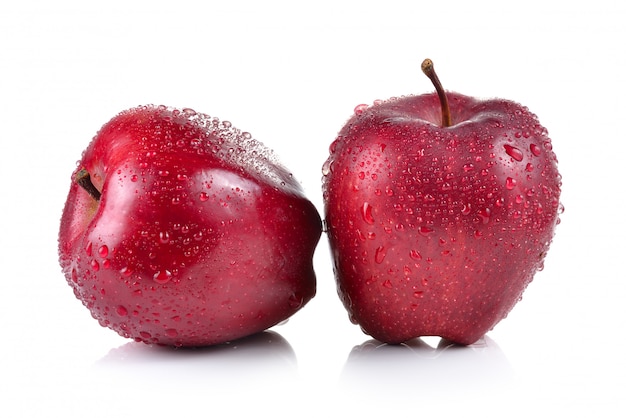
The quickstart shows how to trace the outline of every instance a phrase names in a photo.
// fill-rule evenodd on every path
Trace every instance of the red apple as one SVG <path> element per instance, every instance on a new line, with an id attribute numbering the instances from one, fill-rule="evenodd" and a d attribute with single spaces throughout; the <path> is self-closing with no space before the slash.
<path id="1" fill-rule="evenodd" d="M 559 219 L 561 178 L 557 169 L 557 162 L 547 131 L 527 108 L 507 100 L 482 100 L 444 91 L 429 60 L 424 60 L 423 69 L 435 85 L 437 93 L 396 98 L 357 108 L 330 147 L 330 155 L 323 168 L 325 218 L 339 293 L 352 321 L 360 325 L 364 332 L 383 342 L 398 343 L 420 336 L 438 336 L 463 345 L 474 343 L 508 314 L 543 263 Z"/>
<path id="2" fill-rule="evenodd" d="M 74 173 L 61 221 L 59 239 L 60 265 L 75 294 L 101 324 L 137 341 L 179 346 L 205 346 L 233 340 L 262 331 L 290 317 L 314 296 L 316 283 L 311 259 L 321 234 L 321 220 L 313 204 L 305 198 L 300 186 L 263 145 L 229 123 L 188 109 L 178 110 L 161 106 L 144 106 L 122 112 L 101 128 L 84 153 Z"/>

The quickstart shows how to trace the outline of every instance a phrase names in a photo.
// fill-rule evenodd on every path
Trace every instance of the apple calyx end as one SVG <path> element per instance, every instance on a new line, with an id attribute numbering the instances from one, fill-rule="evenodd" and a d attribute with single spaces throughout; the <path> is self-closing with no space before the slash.
<path id="1" fill-rule="evenodd" d="M 441 104 L 442 112 L 442 127 L 450 127 L 452 123 L 449 105 L 446 93 L 435 71 L 433 61 L 427 58 L 422 62 L 421 67 L 423 73 L 430 79 L 434 86 L 438 95 Z"/>
<path id="2" fill-rule="evenodd" d="M 86 191 L 94 200 L 99 201 L 101 197 L 101 193 L 95 186 L 92 182 L 89 172 L 86 169 L 82 168 L 76 174 L 74 179 L 76 183 Z"/>

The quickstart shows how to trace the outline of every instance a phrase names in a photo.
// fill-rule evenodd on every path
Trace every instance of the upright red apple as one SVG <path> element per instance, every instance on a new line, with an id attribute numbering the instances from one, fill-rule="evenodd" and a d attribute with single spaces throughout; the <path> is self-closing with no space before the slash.
<path id="1" fill-rule="evenodd" d="M 383 342 L 398 343 L 420 336 L 438 336 L 460 344 L 473 344 L 509 313 L 537 271 L 541 269 L 559 219 L 561 178 L 557 169 L 557 162 L 547 131 L 527 108 L 508 100 L 481 100 L 442 90 L 430 60 L 424 60 L 423 69 L 435 85 L 437 93 L 396 98 L 357 108 L 330 147 L 330 155 L 323 168 L 325 217 L 339 294 L 353 322 L 359 324 L 364 332 Z"/>
<path id="2" fill-rule="evenodd" d="M 290 317 L 314 296 L 316 287 L 312 256 L 321 234 L 321 220 L 315 207 L 305 197 L 299 185 L 263 145 L 229 123 L 188 109 L 180 110 L 165 107 L 143 106 L 122 112 L 102 127 L 85 151 L 74 173 L 61 221 L 59 239 L 60 264 L 75 294 L 101 324 L 137 341 L 179 346 L 203 346 L 229 341 L 264 330 Z"/>

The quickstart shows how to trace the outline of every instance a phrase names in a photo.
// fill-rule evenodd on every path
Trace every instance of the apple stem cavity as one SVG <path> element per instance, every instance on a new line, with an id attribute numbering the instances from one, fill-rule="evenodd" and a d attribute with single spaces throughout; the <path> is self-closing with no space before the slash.
<path id="1" fill-rule="evenodd" d="M 446 93 L 435 71 L 433 61 L 430 59 L 425 59 L 422 63 L 421 68 L 425 75 L 430 79 L 434 86 L 438 95 L 441 104 L 442 112 L 442 127 L 450 127 L 452 123 L 449 105 Z"/>
<path id="2" fill-rule="evenodd" d="M 97 201 L 99 201 L 101 196 L 101 192 L 95 187 L 91 180 L 89 172 L 85 168 L 79 170 L 75 176 L 75 180 L 77 184 L 83 188 L 89 195 Z"/>

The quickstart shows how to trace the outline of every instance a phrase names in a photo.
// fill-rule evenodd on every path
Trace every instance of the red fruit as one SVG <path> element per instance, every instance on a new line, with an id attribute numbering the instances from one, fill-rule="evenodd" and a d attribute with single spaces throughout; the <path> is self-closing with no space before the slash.
<path id="1" fill-rule="evenodd" d="M 509 313 L 538 270 L 542 268 L 562 207 L 559 202 L 561 181 L 550 138 L 535 116 L 519 104 L 504 100 L 480 100 L 455 93 L 444 93 L 432 69 L 432 62 L 427 59 L 425 71 L 433 80 L 439 93 L 390 99 L 366 108 L 359 106 L 331 146 L 330 156 L 324 166 L 323 184 L 326 222 L 340 296 L 353 321 L 361 326 L 364 332 L 383 342 L 398 343 L 420 336 L 439 336 L 460 344 L 473 344 Z"/>
<path id="2" fill-rule="evenodd" d="M 312 203 L 305 198 L 299 185 L 264 146 L 226 122 L 186 109 L 181 111 L 165 107 L 144 106 L 123 112 L 104 125 L 85 151 L 74 175 L 61 221 L 59 239 L 60 264 L 75 294 L 101 324 L 138 341 L 180 346 L 203 346 L 229 341 L 264 330 L 288 318 L 306 304 L 315 295 L 315 277 L 311 258 L 321 233 L 321 220 Z"/>

